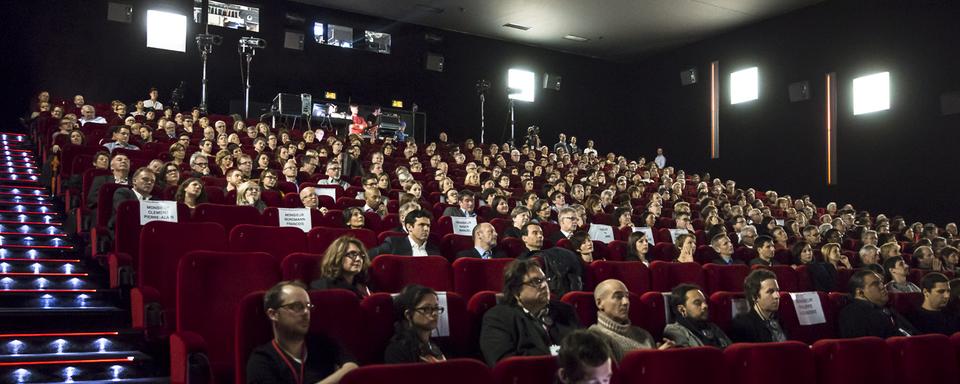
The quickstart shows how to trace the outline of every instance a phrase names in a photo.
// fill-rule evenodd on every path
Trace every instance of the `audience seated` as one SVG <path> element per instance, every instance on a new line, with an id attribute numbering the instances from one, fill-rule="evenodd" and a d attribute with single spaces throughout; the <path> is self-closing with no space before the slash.
<path id="1" fill-rule="evenodd" d="M 725 233 L 721 233 L 716 235 L 711 239 L 710 244 L 711 247 L 720 257 L 713 260 L 712 263 L 715 264 L 726 265 L 745 264 L 742 260 L 734 259 L 733 257 L 734 249 L 733 244 Z"/>
<path id="2" fill-rule="evenodd" d="M 304 285 L 295 281 L 285 281 L 275 284 L 264 296 L 264 309 L 272 325 L 273 338 L 270 342 L 255 349 L 251 354 L 247 363 L 246 374 L 248 383 L 336 383 L 348 372 L 358 367 L 354 359 L 330 336 L 317 333 L 308 334 L 313 307 Z"/>
<path id="3" fill-rule="evenodd" d="M 196 208 L 198 204 L 206 203 L 208 200 L 204 185 L 200 178 L 189 178 L 180 184 L 176 192 L 175 199 L 178 202 L 184 204 L 192 210 Z"/>
<path id="4" fill-rule="evenodd" d="M 467 189 L 459 191 L 457 201 L 459 207 L 447 207 L 443 212 L 442 216 L 459 217 L 476 217 L 476 213 L 474 212 L 475 202 L 475 197 L 473 191 Z"/>
<path id="5" fill-rule="evenodd" d="M 550 300 L 550 293 L 546 276 L 536 261 L 519 259 L 508 264 L 504 270 L 503 301 L 484 313 L 480 337 L 480 349 L 487 364 L 492 366 L 502 359 L 513 356 L 557 355 L 560 348 L 560 341 L 569 333 L 577 328 L 579 323 L 572 307 L 562 302 Z"/>
<path id="6" fill-rule="evenodd" d="M 258 183 L 254 181 L 248 181 L 241 183 L 238 187 L 236 205 L 239 206 L 252 206 L 262 213 L 266 209 L 266 205 L 261 198 L 261 189 Z"/>
<path id="7" fill-rule="evenodd" d="M 332 242 L 324 254 L 320 264 L 318 278 L 310 283 L 310 288 L 315 290 L 334 289 L 345 289 L 355 293 L 361 299 L 370 295 L 370 291 L 367 285 L 368 281 L 368 271 L 370 263 L 364 244 L 353 236 L 341 236 Z"/>
<path id="8" fill-rule="evenodd" d="M 447 360 L 438 346 L 430 340 L 432 332 L 437 329 L 440 316 L 445 311 L 445 307 L 440 306 L 437 294 L 433 289 L 414 284 L 405 287 L 394 300 L 398 319 L 395 325 L 395 332 L 384 353 L 384 362 L 388 364 L 409 363 L 432 363 Z"/>
<path id="9" fill-rule="evenodd" d="M 642 328 L 632 325 L 629 317 L 630 309 L 630 297 L 626 287 L 620 280 L 610 279 L 599 283 L 594 291 L 594 298 L 598 310 L 597 315 L 597 323 L 589 327 L 589 330 L 601 334 L 609 346 L 612 353 L 611 357 L 619 362 L 630 351 L 640 349 L 668 349 L 673 346 L 673 342 L 665 338 L 662 343 L 658 343 L 653 338 L 650 333 Z"/>
<path id="10" fill-rule="evenodd" d="M 649 266 L 649 262 L 647 258 L 647 254 L 650 248 L 650 245 L 646 234 L 642 232 L 632 232 L 628 238 L 627 243 L 627 254 L 625 257 L 626 261 L 638 261 L 643 263 L 644 265 Z"/>
<path id="11" fill-rule="evenodd" d="M 726 334 L 715 324 L 709 321 L 708 303 L 706 298 L 698 286 L 690 284 L 680 284 L 671 291 L 670 302 L 670 307 L 674 320 L 664 328 L 663 334 L 665 338 L 671 340 L 677 347 L 688 347 L 711 346 L 723 349 L 732 343 Z"/>
<path id="12" fill-rule="evenodd" d="M 560 208 L 557 214 L 557 220 L 560 226 L 560 230 L 552 233 L 548 239 L 555 245 L 560 239 L 570 239 L 580 226 L 579 216 L 575 208 L 568 207 Z"/>
<path id="13" fill-rule="evenodd" d="M 851 264 L 847 257 L 841 253 L 840 244 L 834 243 L 826 243 L 821 248 L 821 254 L 823 255 L 824 261 L 809 264 L 808 272 L 810 275 L 812 285 L 815 290 L 829 292 L 837 290 L 837 279 L 839 270 L 851 269 Z"/>
<path id="14" fill-rule="evenodd" d="M 776 277 L 772 271 L 765 269 L 756 269 L 751 272 L 744 281 L 744 294 L 749 308 L 748 312 L 739 314 L 732 320 L 731 335 L 732 340 L 736 342 L 779 342 L 786 341 L 787 337 L 780 323 L 777 315 L 779 310 L 780 300 L 780 292 Z"/>
<path id="15" fill-rule="evenodd" d="M 920 288 L 907 280 L 910 270 L 903 258 L 899 256 L 894 256 L 886 259 L 883 264 L 884 269 L 887 274 L 888 281 L 885 286 L 886 290 L 895 293 L 908 293 L 912 292 L 921 293 Z"/>
<path id="16" fill-rule="evenodd" d="M 902 316 L 886 305 L 889 298 L 887 288 L 883 285 L 881 276 L 869 270 L 863 269 L 855 272 L 849 281 L 849 294 L 853 300 L 842 309 L 839 314 L 839 335 L 844 338 L 851 338 L 869 336 L 874 336 L 883 338 L 895 336 L 909 336 L 917 334 L 912 324 Z"/>
<path id="17" fill-rule="evenodd" d="M 522 238 L 522 229 L 526 224 L 530 222 L 530 213 L 529 209 L 521 205 L 519 205 L 511 211 L 510 216 L 512 223 L 511 227 L 507 228 L 503 233 L 504 237 Z"/>
<path id="18" fill-rule="evenodd" d="M 557 382 L 564 384 L 599 383 L 609 383 L 613 374 L 612 361 L 613 357 L 610 351 L 599 336 L 591 332 L 582 330 L 576 330 L 564 337 L 561 342 L 557 362 L 559 368 L 557 372 Z"/>
<path id="19" fill-rule="evenodd" d="M 951 296 L 951 289 L 948 278 L 941 273 L 935 273 L 926 274 L 921 280 L 922 292 L 924 299 L 920 308 L 906 314 L 910 321 L 920 334 L 939 333 L 949 336 L 960 331 L 960 320 L 956 313 L 952 313 L 946 309 Z"/>
<path id="20" fill-rule="evenodd" d="M 773 239 L 766 235 L 757 237 L 754 243 L 758 256 L 750 261 L 748 265 L 752 266 L 756 265 L 767 266 L 780 265 L 774 258 L 775 248 Z"/>
<path id="21" fill-rule="evenodd" d="M 457 253 L 456 258 L 468 257 L 485 259 L 498 258 L 504 258 L 508 256 L 501 250 L 496 249 L 498 235 L 492 224 L 486 223 L 480 223 L 472 230 L 472 235 L 474 247 L 470 249 L 463 250 Z"/>
<path id="22" fill-rule="evenodd" d="M 407 214 L 403 222 L 408 236 L 401 236 L 389 237 L 379 246 L 369 250 L 368 254 L 372 257 L 383 254 L 414 256 L 440 255 L 441 253 L 438 245 L 429 240 L 432 214 L 424 210 L 415 210 Z"/>
<path id="23" fill-rule="evenodd" d="M 104 184 L 112 183 L 124 185 L 130 185 L 129 178 L 130 160 L 125 154 L 114 154 L 110 160 L 110 168 L 111 174 L 98 176 L 93 179 L 90 188 L 87 198 L 87 208 L 92 209 L 97 208 L 99 191 Z"/>

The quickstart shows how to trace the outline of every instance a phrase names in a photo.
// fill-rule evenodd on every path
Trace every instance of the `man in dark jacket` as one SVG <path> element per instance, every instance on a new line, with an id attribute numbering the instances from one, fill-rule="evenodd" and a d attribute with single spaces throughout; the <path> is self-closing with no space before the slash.
<path id="1" fill-rule="evenodd" d="M 513 356 L 558 355 L 560 343 L 564 336 L 578 328 L 579 322 L 573 309 L 570 305 L 557 301 L 551 301 L 547 278 L 536 261 L 531 259 L 519 260 L 510 263 L 505 269 L 504 274 L 503 301 L 485 313 L 483 319 L 480 340 L 480 347 L 485 361 L 492 366 L 502 359 Z"/>
<path id="2" fill-rule="evenodd" d="M 852 338 L 868 336 L 874 336 L 884 338 L 895 336 L 909 336 L 917 334 L 912 324 L 899 314 L 885 306 L 888 300 L 888 294 L 881 277 L 871 270 L 863 269 L 854 273 L 849 282 L 850 295 L 855 299 L 842 309 L 839 315 L 839 336 L 845 338 Z"/>
<path id="3" fill-rule="evenodd" d="M 732 321 L 731 337 L 734 342 L 775 342 L 786 341 L 786 336 L 777 318 L 780 300 L 779 289 L 775 274 L 769 270 L 763 269 L 758 269 L 751 272 L 744 281 L 744 293 L 749 306 L 749 312 L 739 314 Z"/>
<path id="4" fill-rule="evenodd" d="M 463 250 L 457 253 L 456 258 L 463 258 L 461 257 L 488 259 L 495 258 L 502 258 L 507 257 L 505 253 L 495 248 L 497 243 L 497 233 L 494 227 L 488 223 L 481 223 L 474 227 L 472 235 L 474 247 L 469 249 Z"/>
<path id="5" fill-rule="evenodd" d="M 369 250 L 368 254 L 370 258 L 383 254 L 387 254 L 415 256 L 441 255 L 440 247 L 429 241 L 429 237 L 431 224 L 431 214 L 424 210 L 416 210 L 407 214 L 404 220 L 404 225 L 409 236 L 401 236 L 389 237 L 380 245 Z"/>

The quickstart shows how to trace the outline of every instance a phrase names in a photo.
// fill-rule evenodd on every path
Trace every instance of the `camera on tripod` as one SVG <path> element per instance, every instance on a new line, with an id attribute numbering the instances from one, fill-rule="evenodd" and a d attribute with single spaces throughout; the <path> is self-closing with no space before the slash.
<path id="1" fill-rule="evenodd" d="M 266 48 L 266 40 L 260 38 L 252 37 L 241 37 L 239 41 L 239 45 L 241 48 L 245 48 L 262 49 Z"/>

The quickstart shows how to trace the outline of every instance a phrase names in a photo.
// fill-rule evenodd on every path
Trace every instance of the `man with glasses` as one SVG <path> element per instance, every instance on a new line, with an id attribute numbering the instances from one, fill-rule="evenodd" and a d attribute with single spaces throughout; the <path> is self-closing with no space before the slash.
<path id="1" fill-rule="evenodd" d="M 202 177 L 210 175 L 209 159 L 201 152 L 196 152 L 191 155 L 189 163 L 192 170 L 191 177 Z"/>
<path id="2" fill-rule="evenodd" d="M 122 202 L 133 200 L 143 201 L 152 199 L 151 193 L 153 189 L 156 179 L 154 172 L 145 166 L 137 169 L 133 175 L 131 188 L 119 188 L 115 190 L 112 199 L 113 209 L 112 214 L 108 222 L 108 228 L 112 231 L 116 217 L 117 210 Z"/>
<path id="3" fill-rule="evenodd" d="M 318 185 L 337 185 L 344 189 L 348 188 L 349 184 L 341 179 L 342 173 L 342 165 L 338 161 L 330 160 L 326 165 L 326 173 L 327 178 L 316 181 Z"/>
<path id="4" fill-rule="evenodd" d="M 474 192 L 465 188 L 464 190 L 460 191 L 458 195 L 458 207 L 447 207 L 441 216 L 460 217 L 476 217 L 476 213 L 474 212 L 475 202 Z"/>
<path id="5" fill-rule="evenodd" d="M 551 301 L 547 278 L 536 260 L 529 259 L 518 259 L 507 265 L 504 271 L 503 299 L 501 303 L 487 311 L 483 318 L 480 339 L 480 346 L 484 359 L 491 367 L 504 358 L 515 356 L 557 355 L 560 349 L 559 345 L 564 336 L 577 329 L 579 322 L 573 309 L 570 305 L 557 301 Z"/>
<path id="6" fill-rule="evenodd" d="M 359 367 L 351 355 L 335 340 L 326 334 L 309 331 L 311 314 L 313 307 L 305 286 L 298 281 L 282 281 L 271 288 L 264 294 L 264 310 L 272 325 L 273 340 L 253 350 L 248 360 L 246 370 L 248 383 L 338 383 L 346 373 Z"/>
<path id="7" fill-rule="evenodd" d="M 241 171 L 243 175 L 246 179 L 250 179 L 252 176 L 252 171 L 253 163 L 252 159 L 249 155 L 245 154 L 241 154 L 238 158 L 237 163 L 238 164 L 237 168 Z"/>
<path id="8" fill-rule="evenodd" d="M 111 154 L 114 149 L 120 148 L 130 150 L 139 150 L 138 147 L 129 143 L 130 133 L 130 128 L 123 125 L 117 125 L 112 128 L 112 138 L 114 141 L 103 145 Z"/>
<path id="9" fill-rule="evenodd" d="M 560 227 L 560 231 L 552 233 L 549 238 L 549 239 L 555 246 L 559 240 L 568 239 L 576 232 L 580 224 L 579 216 L 575 208 L 565 207 L 560 210 L 557 217 Z"/>

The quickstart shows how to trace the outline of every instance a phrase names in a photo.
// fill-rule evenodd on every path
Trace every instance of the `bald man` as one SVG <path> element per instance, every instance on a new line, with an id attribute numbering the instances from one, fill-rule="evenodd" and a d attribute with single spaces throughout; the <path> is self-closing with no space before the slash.
<path id="1" fill-rule="evenodd" d="M 598 311 L 597 316 L 597 324 L 592 325 L 589 330 L 602 335 L 609 345 L 617 362 L 630 351 L 640 349 L 668 349 L 674 346 L 672 341 L 665 339 L 658 345 L 652 337 L 650 333 L 640 327 L 632 326 L 629 318 L 630 302 L 629 293 L 626 287 L 621 281 L 614 279 L 608 279 L 597 285 L 594 292 L 594 297 Z"/>
<path id="2" fill-rule="evenodd" d="M 496 249 L 498 235 L 494 227 L 488 223 L 480 223 L 473 228 L 472 236 L 474 244 L 473 248 L 464 250 L 457 253 L 456 258 L 468 257 L 486 259 L 508 257 L 505 253 Z"/>
<path id="3" fill-rule="evenodd" d="M 327 214 L 327 208 L 323 207 L 319 207 L 319 200 L 314 187 L 306 187 L 299 192 L 299 196 L 304 207 L 310 209 L 319 209 L 322 214 Z"/>

